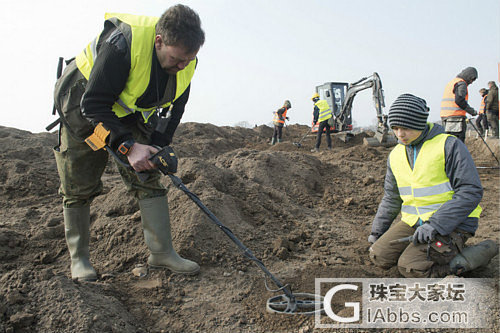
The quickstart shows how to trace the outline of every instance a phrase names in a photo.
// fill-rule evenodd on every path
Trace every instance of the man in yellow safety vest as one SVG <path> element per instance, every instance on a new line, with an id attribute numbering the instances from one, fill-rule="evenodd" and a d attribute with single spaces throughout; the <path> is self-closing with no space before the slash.
<path id="1" fill-rule="evenodd" d="M 310 151 L 315 152 L 319 152 L 321 141 L 321 137 L 324 130 L 327 142 L 327 147 L 330 151 L 332 148 L 332 143 L 331 139 L 330 132 L 331 127 L 329 123 L 333 117 L 333 112 L 326 100 L 321 100 L 318 93 L 314 93 L 311 99 L 314 103 L 313 118 L 313 124 L 319 123 L 316 142 L 315 147 Z"/>
<path id="2" fill-rule="evenodd" d="M 465 242 L 476 232 L 481 211 L 479 203 L 482 198 L 483 190 L 478 174 L 471 156 L 463 142 L 451 135 L 445 133 L 440 125 L 427 123 L 428 109 L 425 100 L 410 94 L 403 94 L 396 99 L 389 110 L 388 122 L 400 142 L 389 155 L 383 197 L 372 225 L 372 230 L 368 240 L 372 244 L 368 254 L 375 265 L 387 269 L 396 265 L 403 276 L 416 278 L 443 277 L 449 274 L 460 274 L 486 264 L 498 253 L 498 247 L 494 241 L 485 241 L 471 247 L 464 247 Z M 391 225 L 400 212 L 401 221 Z M 398 241 L 406 237 L 406 242 Z"/>
<path id="3" fill-rule="evenodd" d="M 167 268 L 178 273 L 193 274 L 199 271 L 199 264 L 180 257 L 172 246 L 166 189 L 160 182 L 161 174 L 149 158 L 161 148 L 169 145 L 182 116 L 189 96 L 190 85 L 197 63 L 197 54 L 205 39 L 198 14 L 184 4 L 168 8 L 160 18 L 127 14 L 106 14 L 102 32 L 75 58 L 69 61 L 55 88 L 55 105 L 61 119 L 60 144 L 54 151 L 61 183 L 59 191 L 63 197 L 63 209 L 66 240 L 71 260 L 71 275 L 74 280 L 96 281 L 97 275 L 89 257 L 90 204 L 94 198 L 102 192 L 101 178 L 107 162 L 108 153 L 102 149 L 95 151 L 83 141 L 94 133 L 120 158 L 131 166 L 133 170 L 117 162 L 120 174 L 130 193 L 138 200 L 145 240 L 150 252 L 148 263 L 151 267 Z M 135 172 L 146 172 L 149 176 L 146 181 L 141 182 Z"/>

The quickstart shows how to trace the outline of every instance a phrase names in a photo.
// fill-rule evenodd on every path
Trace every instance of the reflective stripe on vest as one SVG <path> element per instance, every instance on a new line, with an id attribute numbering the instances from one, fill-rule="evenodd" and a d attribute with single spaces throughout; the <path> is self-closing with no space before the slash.
<path id="1" fill-rule="evenodd" d="M 485 110 L 485 100 L 487 97 L 487 95 L 484 95 L 486 96 L 482 96 L 484 97 L 482 98 L 479 110 L 479 114 L 484 114 Z"/>
<path id="2" fill-rule="evenodd" d="M 320 100 L 315 103 L 315 104 L 319 109 L 319 113 L 318 122 L 321 122 L 326 120 L 332 117 L 332 113 L 327 101 L 325 100 Z"/>
<path id="3" fill-rule="evenodd" d="M 121 93 L 117 101 L 113 104 L 112 109 L 118 117 L 124 117 L 135 112 L 141 112 L 145 123 L 149 118 L 155 111 L 157 107 L 141 108 L 136 105 L 137 99 L 143 95 L 149 84 L 151 73 L 153 53 L 155 48 L 154 43 L 156 34 L 155 27 L 158 20 L 158 17 L 139 16 L 128 14 L 105 13 L 105 20 L 115 25 L 120 32 L 122 32 L 127 41 L 130 46 L 131 62 L 131 66 L 128 78 L 124 89 Z M 97 36 L 76 58 L 76 64 L 83 76 L 88 80 L 94 63 L 97 56 L 96 47 L 100 36 Z M 176 74 L 176 90 L 175 97 L 171 101 L 159 106 L 165 108 L 182 95 L 189 85 L 194 74 L 197 60 L 195 59 L 188 64 L 185 68 Z"/>
<path id="4" fill-rule="evenodd" d="M 447 84 L 444 91 L 441 103 L 441 110 L 440 115 L 441 117 L 460 116 L 466 116 L 466 111 L 460 108 L 455 102 L 455 94 L 453 90 L 457 82 L 466 82 L 463 79 L 456 77 Z M 465 97 L 465 100 L 468 101 L 468 91 Z"/>
<path id="5" fill-rule="evenodd" d="M 285 108 L 285 110 L 282 115 L 281 120 L 278 112 L 279 110 L 274 112 L 273 123 L 276 125 L 284 124 L 286 117 L 287 112 L 287 108 Z"/>
<path id="6" fill-rule="evenodd" d="M 449 135 L 445 134 L 439 134 L 433 138 L 424 142 L 417 157 L 413 170 L 411 168 L 407 157 L 405 145 L 398 144 L 391 153 L 389 157 L 390 165 L 396 180 L 400 196 L 403 201 L 401 210 L 402 220 L 412 227 L 419 219 L 426 221 L 440 208 L 442 204 L 452 199 L 454 191 L 446 174 L 445 169 L 445 157 L 444 148 L 446 140 Z M 479 217 L 482 209 L 479 204 L 468 217 Z"/>

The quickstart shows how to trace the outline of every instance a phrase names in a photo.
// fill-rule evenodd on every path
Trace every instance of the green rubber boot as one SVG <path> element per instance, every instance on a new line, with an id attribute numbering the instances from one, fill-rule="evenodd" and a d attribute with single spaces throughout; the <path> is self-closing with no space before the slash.
<path id="1" fill-rule="evenodd" d="M 65 230 L 65 237 L 71 259 L 71 275 L 73 280 L 84 281 L 96 281 L 97 277 L 96 273 L 90 262 L 89 246 L 90 228 L 90 206 L 83 206 L 85 207 L 69 208 L 64 207 L 63 210 Z"/>
<path id="2" fill-rule="evenodd" d="M 169 217 L 168 203 L 166 196 L 140 200 L 139 204 L 141 212 L 141 217 L 145 241 L 151 253 L 148 259 L 149 266 L 153 268 L 167 268 L 173 272 L 183 274 L 195 274 L 199 272 L 200 268 L 198 264 L 192 261 L 183 258 L 179 256 L 172 246 L 171 231 Z"/>
<path id="3" fill-rule="evenodd" d="M 282 141 L 283 140 L 278 138 L 277 141 L 277 143 L 281 143 Z"/>
<path id="4" fill-rule="evenodd" d="M 274 145 L 276 143 L 276 139 L 273 137 L 271 141 L 270 145 Z"/>
<path id="5" fill-rule="evenodd" d="M 461 253 L 454 257 L 450 263 L 450 267 L 453 272 L 462 273 L 466 272 L 471 271 L 479 267 L 486 266 L 490 261 L 494 257 L 498 254 L 499 250 L 497 243 L 491 240 L 486 240 L 475 245 L 468 247 L 464 248 Z"/>

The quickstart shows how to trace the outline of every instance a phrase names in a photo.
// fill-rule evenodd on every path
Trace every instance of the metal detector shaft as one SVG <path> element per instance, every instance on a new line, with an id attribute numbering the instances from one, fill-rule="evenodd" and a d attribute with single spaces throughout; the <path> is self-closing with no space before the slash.
<path id="1" fill-rule="evenodd" d="M 491 149 L 481 134 L 473 123 L 473 122 L 468 119 L 470 121 L 468 121 L 476 131 L 481 138 L 484 143 L 487 147 L 488 149 L 491 153 L 499 165 L 500 165 L 500 162 Z"/>
<path id="2" fill-rule="evenodd" d="M 295 298 L 292 293 L 289 287 L 283 284 L 271 273 L 269 271 L 260 260 L 255 257 L 251 250 L 246 247 L 233 233 L 231 230 L 221 223 L 218 219 L 201 201 L 197 196 L 188 189 L 186 187 L 182 182 L 180 178 L 172 174 L 168 174 L 174 185 L 183 191 L 205 214 L 209 217 L 211 221 L 219 227 L 243 252 L 243 255 L 257 264 L 262 271 L 281 289 L 282 289 L 288 298 L 293 302 Z"/>
<path id="3" fill-rule="evenodd" d="M 308 129 L 304 136 L 298 141 L 300 142 L 294 142 L 293 144 L 297 146 L 297 147 L 301 147 L 301 143 L 309 134 L 311 130 L 309 129 Z"/>

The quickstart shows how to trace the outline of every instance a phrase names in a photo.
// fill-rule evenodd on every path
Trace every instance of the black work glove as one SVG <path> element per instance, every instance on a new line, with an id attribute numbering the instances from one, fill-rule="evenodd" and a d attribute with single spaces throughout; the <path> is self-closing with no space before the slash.
<path id="1" fill-rule="evenodd" d="M 426 222 L 417 228 L 413 236 L 413 242 L 416 246 L 419 243 L 428 243 L 433 240 L 437 232 L 436 229 Z"/>
<path id="2" fill-rule="evenodd" d="M 156 165 L 161 172 L 165 175 L 169 174 L 173 174 L 177 171 L 178 161 L 176 156 L 172 148 L 167 146 L 161 149 L 154 155 L 149 160 Z"/>
<path id="3" fill-rule="evenodd" d="M 289 120 L 289 117 L 286 117 L 286 120 Z"/>

